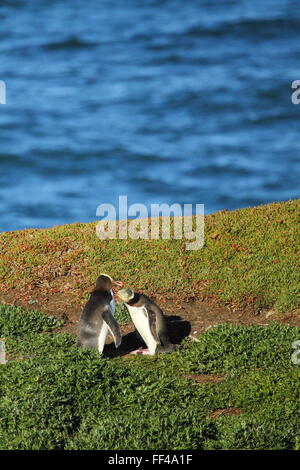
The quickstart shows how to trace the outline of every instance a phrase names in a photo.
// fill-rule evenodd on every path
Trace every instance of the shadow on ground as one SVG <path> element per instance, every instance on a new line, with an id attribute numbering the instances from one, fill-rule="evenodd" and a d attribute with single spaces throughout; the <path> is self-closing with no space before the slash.
<path id="1" fill-rule="evenodd" d="M 135 331 L 131 331 L 124 334 L 123 332 L 122 342 L 119 348 L 117 350 L 113 342 L 105 345 L 104 352 L 105 357 L 111 357 L 124 356 L 129 354 L 133 351 L 141 347 L 146 347 L 144 343 L 140 340 Z M 181 344 L 182 340 L 189 335 L 191 330 L 191 326 L 190 322 L 186 321 L 179 316 L 175 315 L 166 316 L 168 328 L 168 331 L 171 343 L 176 344 Z"/>

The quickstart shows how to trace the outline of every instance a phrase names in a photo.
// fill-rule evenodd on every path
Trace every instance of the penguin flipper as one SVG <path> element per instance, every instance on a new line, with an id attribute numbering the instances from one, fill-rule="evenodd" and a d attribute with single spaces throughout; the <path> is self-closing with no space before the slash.
<path id="1" fill-rule="evenodd" d="M 120 328 L 118 324 L 112 314 L 111 310 L 105 310 L 102 315 L 103 319 L 103 320 L 108 327 L 113 337 L 115 344 L 117 348 L 120 346 L 122 339 Z"/>
<path id="2" fill-rule="evenodd" d="M 149 327 L 153 337 L 158 344 L 160 343 L 156 330 L 156 313 L 152 310 L 147 308 L 148 318 L 149 323 Z"/>
<path id="3" fill-rule="evenodd" d="M 153 310 L 156 316 L 156 320 L 157 324 L 156 326 L 157 336 L 159 342 L 161 346 L 167 349 L 171 347 L 172 347 L 172 343 L 170 342 L 168 334 L 166 318 L 165 317 L 162 310 L 156 305 L 154 303 L 153 308 Z"/>

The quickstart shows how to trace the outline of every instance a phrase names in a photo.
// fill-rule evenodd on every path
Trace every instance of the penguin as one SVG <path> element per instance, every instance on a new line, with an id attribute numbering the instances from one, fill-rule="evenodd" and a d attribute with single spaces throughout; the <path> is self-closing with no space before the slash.
<path id="1" fill-rule="evenodd" d="M 165 353 L 173 351 L 180 346 L 171 343 L 168 336 L 166 319 L 161 309 L 155 302 L 145 295 L 140 293 L 135 292 L 131 289 L 128 288 L 122 289 L 117 292 L 117 297 L 125 303 L 139 336 L 146 344 L 149 350 L 135 351 L 137 353 L 154 355 L 160 353 Z"/>
<path id="2" fill-rule="evenodd" d="M 123 284 L 119 281 L 115 281 L 108 275 L 102 274 L 97 278 L 95 287 L 80 316 L 77 337 L 77 346 L 80 347 L 92 349 L 97 349 L 100 354 L 102 354 L 106 338 L 109 332 L 112 334 L 117 349 L 120 346 L 122 338 L 119 326 L 114 317 L 115 309 L 115 301 L 112 289 L 113 282 L 119 286 Z"/>

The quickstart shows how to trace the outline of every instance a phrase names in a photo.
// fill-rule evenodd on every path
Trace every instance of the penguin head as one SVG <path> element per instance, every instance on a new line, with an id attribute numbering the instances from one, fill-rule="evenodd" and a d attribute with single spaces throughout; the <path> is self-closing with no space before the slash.
<path id="1" fill-rule="evenodd" d="M 118 284 L 116 285 L 121 286 L 124 284 L 120 281 L 117 281 L 113 279 L 110 275 L 102 273 L 97 279 L 96 282 L 96 289 L 103 289 L 110 292 L 112 289 L 112 285 L 114 284 Z"/>
<path id="2" fill-rule="evenodd" d="M 132 289 L 128 288 L 123 288 L 125 289 L 122 289 L 117 292 L 117 296 L 124 302 L 126 303 L 130 301 L 134 296 L 134 292 Z"/>

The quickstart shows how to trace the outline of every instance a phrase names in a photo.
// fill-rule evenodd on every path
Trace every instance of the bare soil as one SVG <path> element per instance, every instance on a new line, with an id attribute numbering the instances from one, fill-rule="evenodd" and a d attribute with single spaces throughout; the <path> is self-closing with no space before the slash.
<path id="1" fill-rule="evenodd" d="M 220 416 L 239 416 L 242 412 L 243 411 L 239 408 L 230 407 L 232 408 L 218 409 L 214 410 L 210 412 L 209 411 L 208 417 L 212 419 L 215 419 L 219 417 Z"/>
<path id="2" fill-rule="evenodd" d="M 185 377 L 194 381 L 198 383 L 215 383 L 220 382 L 224 380 L 225 376 L 220 374 L 188 374 L 190 375 L 186 375 Z"/>
<path id="3" fill-rule="evenodd" d="M 161 299 L 155 299 L 163 309 L 167 318 L 169 329 L 170 338 L 173 343 L 180 344 L 184 338 L 188 336 L 197 342 L 197 336 L 212 327 L 221 323 L 266 325 L 273 321 L 288 325 L 300 327 L 300 310 L 289 313 L 279 314 L 273 311 L 263 310 L 258 314 L 254 314 L 250 307 L 238 308 L 232 305 L 223 305 L 214 298 L 210 298 L 202 301 L 191 301 L 179 304 Z M 20 306 L 26 309 L 34 309 L 64 320 L 65 324 L 59 331 L 76 334 L 79 317 L 83 306 L 73 293 L 62 293 L 52 294 L 45 297 L 45 294 L 41 295 L 38 288 L 32 295 L 34 301 L 29 304 L 27 300 L 20 300 L 20 294 L 15 289 L 0 295 L 0 303 Z M 134 333 L 134 326 L 130 323 L 121 327 L 123 339 L 120 347 L 117 351 L 109 335 L 104 352 L 110 356 L 121 355 L 126 355 L 131 351 L 138 348 L 141 344 Z"/>

